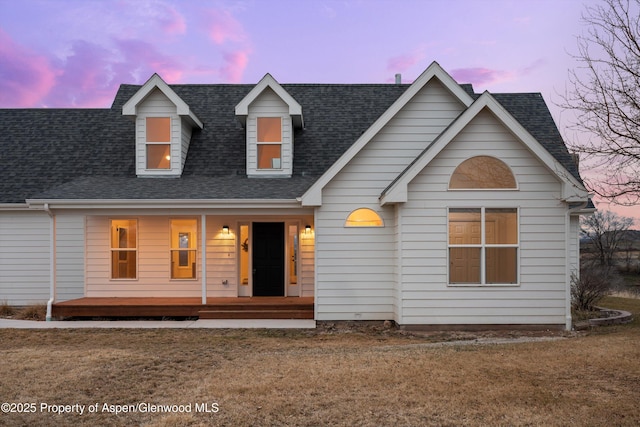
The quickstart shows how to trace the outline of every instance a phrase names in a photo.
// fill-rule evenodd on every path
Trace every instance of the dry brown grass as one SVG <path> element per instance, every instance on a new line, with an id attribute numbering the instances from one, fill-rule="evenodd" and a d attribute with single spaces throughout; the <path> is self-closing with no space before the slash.
<path id="1" fill-rule="evenodd" d="M 45 304 L 35 304 L 28 306 L 24 307 L 19 310 L 16 310 L 14 317 L 15 319 L 24 320 L 29 320 L 42 321 L 46 320 L 46 312 L 47 308 Z"/>
<path id="2" fill-rule="evenodd" d="M 0 330 L 0 400 L 18 403 L 38 403 L 36 414 L 0 414 L 0 424 L 13 426 L 84 425 L 204 426 L 323 425 L 365 426 L 478 425 L 639 425 L 640 419 L 640 325 L 638 320 L 629 325 L 612 327 L 558 341 L 495 345 L 433 345 L 433 341 L 474 338 L 477 334 L 437 334 L 421 335 L 379 330 L 265 331 L 223 330 Z M 61 414 L 39 413 L 41 403 L 60 404 L 133 404 L 141 401 L 156 404 L 191 404 L 193 413 Z M 640 300 L 609 298 L 604 305 L 640 312 Z M 195 413 L 195 403 L 218 403 L 219 413 Z"/>
<path id="3" fill-rule="evenodd" d="M 6 300 L 2 300 L 1 302 L 0 300 L 0 317 L 11 317 L 15 315 L 16 311 L 15 307 L 12 306 L 8 304 Z"/>
<path id="4" fill-rule="evenodd" d="M 42 321 L 46 320 L 46 311 L 47 309 L 46 304 L 36 304 L 20 307 L 10 305 L 5 301 L 0 302 L 0 318 L 9 318 L 21 320 L 31 320 Z"/>

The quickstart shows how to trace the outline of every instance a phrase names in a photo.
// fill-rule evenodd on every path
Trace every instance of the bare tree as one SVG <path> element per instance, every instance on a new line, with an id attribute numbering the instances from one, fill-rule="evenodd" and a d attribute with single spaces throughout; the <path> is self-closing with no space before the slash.
<path id="1" fill-rule="evenodd" d="M 572 274 L 571 279 L 571 298 L 572 306 L 575 310 L 582 311 L 589 311 L 593 310 L 595 305 L 605 296 L 609 294 L 611 289 L 611 271 L 588 264 L 581 267 L 580 275 Z"/>
<path id="2" fill-rule="evenodd" d="M 582 217 L 581 222 L 582 232 L 592 243 L 596 251 L 600 266 L 611 267 L 614 263 L 614 255 L 626 233 L 633 224 L 633 218 L 620 216 L 613 212 L 609 211 L 597 211 L 593 215 Z"/>
<path id="3" fill-rule="evenodd" d="M 570 148 L 582 156 L 581 166 L 590 165 L 594 178 L 584 180 L 590 191 L 624 205 L 640 204 L 640 0 L 604 0 L 603 4 L 587 8 L 582 18 L 589 30 L 578 38 L 578 51 L 573 57 L 580 65 L 569 73 L 569 82 L 562 106 L 575 112 L 576 120 L 572 127 L 583 136 L 571 144 Z"/>

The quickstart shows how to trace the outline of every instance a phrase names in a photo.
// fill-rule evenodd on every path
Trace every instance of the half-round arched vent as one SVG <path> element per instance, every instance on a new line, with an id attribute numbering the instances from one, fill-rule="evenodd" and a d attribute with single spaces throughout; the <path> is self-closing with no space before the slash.
<path id="1" fill-rule="evenodd" d="M 510 168 L 502 161 L 496 158 L 488 156 L 476 156 L 468 159 L 459 164 L 453 173 L 450 180 L 449 189 L 517 189 L 517 184 L 515 178 Z"/>
<path id="2" fill-rule="evenodd" d="M 383 227 L 384 225 L 383 221 L 377 213 L 371 209 L 367 208 L 360 208 L 351 212 L 347 218 L 345 223 L 345 227 Z"/>

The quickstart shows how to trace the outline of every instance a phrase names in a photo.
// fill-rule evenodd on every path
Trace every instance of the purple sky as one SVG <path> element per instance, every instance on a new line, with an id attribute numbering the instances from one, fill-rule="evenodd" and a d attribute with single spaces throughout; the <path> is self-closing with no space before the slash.
<path id="1" fill-rule="evenodd" d="M 156 71 L 169 83 L 255 83 L 268 71 L 280 82 L 373 83 L 393 82 L 395 73 L 402 73 L 404 82 L 412 82 L 432 61 L 437 60 L 459 83 L 473 83 L 477 92 L 542 92 L 562 132 L 568 123 L 568 114 L 554 105 L 565 88 L 568 70 L 577 65 L 569 55 L 577 50 L 575 36 L 586 30 L 579 18 L 585 6 L 597 4 L 597 0 L 285 0 L 211 1 L 187 0 L 0 0 L 0 108 L 27 107 L 109 107 L 120 83 L 143 83 Z M 638 207 L 633 210 L 615 210 L 627 216 L 640 216 Z"/>

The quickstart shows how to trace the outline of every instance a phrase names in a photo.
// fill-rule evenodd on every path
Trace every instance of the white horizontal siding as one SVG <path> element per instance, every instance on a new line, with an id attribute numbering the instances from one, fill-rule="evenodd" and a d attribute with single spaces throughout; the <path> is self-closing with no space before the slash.
<path id="1" fill-rule="evenodd" d="M 85 287 L 85 218 L 82 214 L 58 213 L 55 217 L 55 257 L 56 267 L 55 271 L 56 277 L 56 301 L 62 301 L 78 298 L 84 296 Z"/>
<path id="2" fill-rule="evenodd" d="M 91 297 L 201 297 L 201 270 L 200 245 L 197 246 L 197 265 L 196 280 L 190 279 L 171 279 L 170 244 L 170 216 L 131 216 L 127 217 L 89 216 L 87 220 L 87 263 L 86 296 Z M 110 219 L 138 219 L 138 278 L 134 280 L 126 279 L 111 279 Z M 199 217 L 188 217 L 199 221 Z M 198 231 L 198 243 L 200 235 Z"/>
<path id="3" fill-rule="evenodd" d="M 28 305 L 42 303 L 46 303 L 49 298 L 50 270 L 50 218 L 45 212 L 28 212 L 0 212 L 0 303 L 6 303 L 10 305 Z"/>
<path id="4" fill-rule="evenodd" d="M 181 170 L 183 170 L 184 166 L 188 153 L 188 151 L 192 134 L 192 127 L 188 124 L 186 120 L 182 119 L 181 122 L 181 154 L 180 158 L 181 162 Z"/>
<path id="5" fill-rule="evenodd" d="M 398 297 L 395 293 L 397 278 L 397 256 L 395 218 L 395 207 L 379 207 L 378 197 L 385 187 L 461 113 L 462 105 L 435 79 L 427 84 L 335 177 L 323 190 L 323 205 L 316 210 L 316 260 L 317 283 L 316 308 L 318 320 L 383 320 L 396 318 Z M 345 228 L 344 224 L 349 212 L 361 207 L 368 207 L 379 213 L 385 224 L 385 228 Z"/>
<path id="6" fill-rule="evenodd" d="M 300 262 L 299 266 L 300 270 L 299 279 L 301 282 L 300 297 L 309 297 L 314 296 L 315 281 L 315 243 L 314 234 L 309 235 L 305 234 L 304 228 L 306 224 L 313 224 L 313 218 L 307 217 L 309 218 L 304 219 L 301 225 L 300 252 Z"/>
<path id="7" fill-rule="evenodd" d="M 402 294 L 401 324 L 564 324 L 565 296 L 565 265 L 566 261 L 564 213 L 566 207 L 559 200 L 561 188 L 557 178 L 530 153 L 491 113 L 483 111 L 409 184 L 409 201 L 399 208 L 402 216 L 402 266 L 401 270 Z M 518 286 L 447 287 L 447 207 L 483 207 L 519 207 L 520 265 Z M 496 156 L 512 168 L 520 189 L 513 191 L 448 191 L 449 179 L 456 166 L 466 159 L 476 155 Z"/>
<path id="8" fill-rule="evenodd" d="M 467 313 L 463 316 L 457 316 L 449 311 L 445 311 L 435 312 L 430 315 L 419 315 L 425 311 L 418 312 L 409 312 L 410 318 L 414 321 L 413 325 L 544 325 L 555 326 L 564 324 L 564 316 L 560 316 L 556 314 L 559 309 L 547 310 L 543 310 L 539 309 L 535 311 L 536 314 L 521 310 L 516 310 L 496 312 L 492 310 L 479 310 Z M 467 323 L 471 319 L 476 319 L 471 323 Z M 510 324 L 508 320 L 515 320 Z"/>
<path id="9" fill-rule="evenodd" d="M 207 216 L 207 297 L 234 297 L 238 296 L 238 288 L 239 272 L 237 263 L 238 257 L 238 249 L 239 229 L 236 225 L 235 219 L 230 217 L 215 217 Z M 222 233 L 222 227 L 227 224 L 231 229 L 229 234 Z M 227 280 L 227 285 L 222 284 Z"/>

